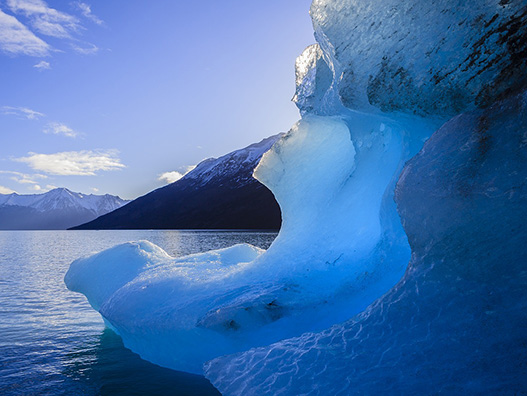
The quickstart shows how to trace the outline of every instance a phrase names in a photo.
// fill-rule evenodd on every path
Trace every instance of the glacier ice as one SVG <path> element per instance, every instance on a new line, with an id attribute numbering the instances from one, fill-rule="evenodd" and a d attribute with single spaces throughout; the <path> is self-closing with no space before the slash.
<path id="1" fill-rule="evenodd" d="M 310 9 L 317 41 L 321 48 L 324 61 L 333 73 L 333 81 L 322 102 L 334 104 L 335 111 L 339 111 L 339 101 L 348 108 L 374 112 L 379 109 L 386 113 L 402 112 L 426 116 L 453 116 L 463 111 L 489 105 L 527 83 L 527 64 L 525 34 L 527 7 L 524 0 L 469 0 L 417 1 L 384 0 L 368 1 L 344 0 L 314 0 Z"/>
<path id="2" fill-rule="evenodd" d="M 450 119 L 403 170 L 397 188 L 398 209 L 413 253 L 403 280 L 352 320 L 319 333 L 309 333 L 264 347 L 212 360 L 205 365 L 205 375 L 225 394 L 427 394 L 431 391 L 450 394 L 521 393 L 527 388 L 524 372 L 526 313 L 525 243 L 526 169 L 525 94 L 510 98 L 527 86 L 527 6 L 524 1 L 408 2 L 391 1 L 313 0 L 311 11 L 318 45 L 306 49 L 297 62 L 297 90 L 294 99 L 303 115 L 340 116 L 353 134 L 359 113 L 386 124 L 386 118 L 401 125 L 402 159 L 420 150 L 429 133 Z M 387 241 L 395 241 L 400 235 L 396 220 L 383 226 Z M 389 219 L 390 207 L 385 201 L 380 205 L 380 218 Z M 360 167 L 360 137 L 356 139 L 355 165 Z M 385 193 L 389 197 L 393 185 L 387 184 Z M 333 77 L 328 83 L 328 69 Z"/>
<path id="3" fill-rule="evenodd" d="M 525 349 L 512 350 L 514 345 L 524 345 L 525 316 L 513 313 L 526 307 L 520 293 L 525 288 L 525 254 L 517 251 L 526 237 L 520 221 L 525 215 L 525 96 L 521 95 L 481 110 L 527 86 L 527 6 L 523 0 L 449 1 L 434 2 L 385 0 L 314 0 L 311 9 L 317 44 L 308 47 L 296 62 L 296 92 L 294 98 L 303 118 L 264 155 L 254 175 L 274 192 L 283 214 L 282 230 L 266 252 L 244 245 L 175 259 L 147 242 L 119 246 L 72 264 L 65 280 L 70 289 L 83 292 L 127 346 L 155 364 L 198 373 L 206 359 L 206 376 L 226 394 L 341 394 L 390 392 L 424 394 L 432 387 L 444 392 L 464 390 L 474 393 L 519 383 L 516 357 Z M 500 347 L 497 369 L 489 370 L 491 352 Z M 499 161 L 508 151 L 512 150 L 515 161 Z M 512 334 L 505 342 L 496 334 Z M 423 148 L 423 143 L 442 125 L 439 129 Z M 505 173 L 504 184 L 495 181 Z M 510 356 L 511 363 L 499 365 Z M 485 370 L 496 375 L 484 377 Z"/>
<path id="4" fill-rule="evenodd" d="M 206 375 L 224 395 L 270 394 L 277 395 L 344 395 L 389 394 L 413 395 L 434 394 L 523 394 L 527 388 L 525 361 L 527 354 L 527 260 L 525 220 L 527 216 L 527 92 L 496 104 L 487 110 L 462 114 L 449 121 L 430 138 L 418 155 L 408 162 L 397 184 L 396 197 L 398 208 L 412 248 L 412 258 L 405 276 L 395 287 L 353 319 L 319 333 L 309 333 L 268 346 L 216 359 L 206 364 Z"/>
<path id="5" fill-rule="evenodd" d="M 65 282 L 69 289 L 85 294 L 93 308 L 100 312 L 108 326 L 122 336 L 125 345 L 145 358 L 162 366 L 196 372 L 200 372 L 203 358 L 217 356 L 236 349 L 236 340 L 225 338 L 222 334 L 196 324 L 205 313 L 241 291 L 229 290 L 233 278 L 262 253 L 262 249 L 246 244 L 239 244 L 228 248 L 176 258 L 171 257 L 162 249 L 147 240 L 122 244 L 86 258 L 79 259 L 72 263 L 65 277 Z"/>
<path id="6" fill-rule="evenodd" d="M 226 249 L 173 259 L 160 248 L 146 241 L 121 245 L 72 263 L 65 279 L 68 288 L 86 295 L 93 308 L 99 311 L 109 326 L 121 335 L 126 346 L 152 362 L 175 369 L 200 373 L 203 362 L 218 356 L 264 345 L 308 331 L 321 330 L 362 310 L 376 297 L 390 288 L 402 275 L 409 257 L 409 248 L 396 213 L 391 193 L 385 187 L 395 183 L 394 175 L 401 166 L 402 127 L 388 120 L 356 114 L 353 132 L 340 117 L 306 116 L 266 153 L 255 171 L 255 176 L 274 192 L 283 214 L 282 228 L 276 240 L 266 252 L 249 245 L 237 245 Z"/>
<path id="7" fill-rule="evenodd" d="M 326 62 L 324 61 L 323 54 L 318 44 L 313 44 L 305 49 L 301 55 L 297 58 L 295 63 L 296 81 L 296 92 L 292 99 L 303 114 L 309 113 L 313 114 L 318 112 L 325 107 L 325 97 L 333 82 L 333 74 Z"/>

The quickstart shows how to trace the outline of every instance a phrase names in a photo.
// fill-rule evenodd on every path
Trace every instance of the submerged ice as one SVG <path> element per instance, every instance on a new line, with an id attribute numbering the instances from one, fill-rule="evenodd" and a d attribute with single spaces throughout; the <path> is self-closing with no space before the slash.
<path id="1" fill-rule="evenodd" d="M 73 262 L 64 280 L 71 290 L 82 292 L 111 328 L 120 334 L 126 346 L 152 362 L 179 370 L 200 372 L 205 361 L 207 377 L 226 394 L 337 394 L 391 392 L 408 394 L 426 391 L 431 384 L 442 391 L 481 390 L 519 383 L 515 345 L 526 345 L 520 331 L 514 330 L 507 343 L 496 335 L 509 331 L 500 318 L 522 328 L 526 318 L 505 307 L 509 288 L 517 303 L 511 305 L 525 311 L 520 291 L 525 287 L 525 257 L 517 252 L 527 237 L 520 223 L 525 208 L 525 95 L 516 95 L 527 86 L 527 7 L 523 0 L 499 0 L 458 2 L 314 0 L 311 10 L 317 44 L 308 47 L 296 62 L 296 92 L 294 98 L 303 118 L 267 152 L 253 174 L 273 192 L 282 210 L 283 223 L 279 235 L 266 252 L 246 244 L 175 259 L 147 241 L 126 244 Z M 511 355 L 508 378 L 501 369 L 492 370 L 492 346 L 504 345 L 507 349 L 497 354 L 501 362 Z M 462 382 L 458 363 L 472 366 L 470 388 L 449 385 Z M 504 268 L 498 268 L 500 250 L 504 252 Z M 472 341 L 483 336 L 489 345 Z M 492 233 L 492 224 L 497 224 L 500 232 Z M 512 154 L 514 161 L 499 161 Z M 397 208 L 393 198 L 397 184 Z M 496 375 L 484 377 L 485 370 Z M 424 143 L 444 123 L 424 147 Z"/>

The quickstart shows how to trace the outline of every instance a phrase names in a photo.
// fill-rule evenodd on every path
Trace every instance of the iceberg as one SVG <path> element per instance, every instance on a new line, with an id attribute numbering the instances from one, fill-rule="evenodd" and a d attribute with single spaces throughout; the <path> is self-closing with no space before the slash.
<path id="1" fill-rule="evenodd" d="M 274 193 L 282 211 L 282 229 L 267 252 L 249 245 L 238 245 L 225 249 L 176 258 L 171 257 L 160 248 L 147 241 L 124 244 L 72 263 L 65 277 L 67 288 L 84 294 L 94 309 L 100 312 L 107 325 L 121 336 L 125 345 L 144 358 L 159 365 L 183 371 L 201 373 L 203 363 L 216 357 L 265 345 L 309 331 L 322 330 L 359 312 L 399 280 L 410 257 L 410 250 L 393 202 L 394 175 L 401 167 L 401 153 L 409 152 L 403 148 L 403 127 L 389 120 L 356 114 L 353 132 L 341 117 L 306 116 L 269 150 L 255 170 L 254 175 Z"/>
<path id="2" fill-rule="evenodd" d="M 271 345 L 216 359 L 206 364 L 205 375 L 224 395 L 339 395 L 399 394 L 405 395 L 444 394 L 522 394 L 527 388 L 524 359 L 527 354 L 527 249 L 527 228 L 527 92 L 497 103 L 486 110 L 459 115 L 440 128 L 403 170 L 396 189 L 397 204 L 412 250 L 412 257 L 403 279 L 387 293 L 354 318 L 319 333 L 309 333 Z"/>
<path id="3" fill-rule="evenodd" d="M 313 394 L 429 394 L 431 389 L 438 393 L 521 393 L 527 389 L 523 358 L 526 354 L 526 251 L 527 233 L 523 223 L 526 213 L 526 97 L 525 93 L 527 53 L 527 5 L 523 1 L 457 2 L 338 1 L 314 0 L 311 10 L 318 45 L 308 48 L 298 60 L 296 102 L 303 115 L 340 116 L 354 132 L 358 114 L 385 118 L 404 126 L 401 146 L 409 150 L 401 158 L 419 152 L 400 172 L 395 171 L 397 208 L 411 249 L 411 258 L 404 277 L 388 292 L 350 320 L 321 332 L 310 332 L 274 344 L 215 359 L 205 364 L 205 375 L 224 394 Z M 399 232 L 388 232 L 388 241 L 395 241 Z M 388 183 L 385 193 L 389 196 L 393 186 Z M 390 207 L 381 205 L 381 216 Z M 383 230 L 398 230 L 396 221 L 392 227 Z M 440 126 L 423 147 L 423 142 Z M 356 152 L 356 168 L 361 163 Z"/>
<path id="4" fill-rule="evenodd" d="M 457 2 L 313 0 L 311 12 L 317 43 L 307 48 L 296 61 L 296 103 L 303 118 L 263 156 L 253 175 L 273 192 L 281 208 L 283 221 L 279 235 L 266 252 L 247 244 L 175 259 L 147 241 L 122 245 L 72 263 L 64 281 L 71 290 L 84 293 L 109 326 L 122 336 L 124 344 L 147 360 L 169 368 L 200 373 L 205 362 L 205 374 L 224 394 L 362 394 L 381 393 L 424 394 L 432 388 L 442 392 L 476 392 L 523 388 L 521 356 L 525 356 L 525 252 L 520 251 L 527 240 L 522 220 L 526 213 L 526 96 L 522 93 L 527 86 L 527 6 L 523 0 L 498 0 Z"/>
<path id="5" fill-rule="evenodd" d="M 139 241 L 119 245 L 87 258 L 79 259 L 72 263 L 65 277 L 67 288 L 84 294 L 94 309 L 100 312 L 107 325 L 123 338 L 126 346 L 147 360 L 163 366 L 193 372 L 201 372 L 202 358 L 218 356 L 233 350 L 243 350 L 235 347 L 236 341 L 222 336 L 222 332 L 213 330 L 215 323 L 199 326 L 198 321 L 208 322 L 202 315 L 232 297 L 229 293 L 242 294 L 231 286 L 230 278 L 234 277 L 262 253 L 262 249 L 246 244 L 239 244 L 228 248 L 176 258 L 171 257 L 162 249 L 148 241 Z M 225 290 L 221 296 L 222 283 Z"/>

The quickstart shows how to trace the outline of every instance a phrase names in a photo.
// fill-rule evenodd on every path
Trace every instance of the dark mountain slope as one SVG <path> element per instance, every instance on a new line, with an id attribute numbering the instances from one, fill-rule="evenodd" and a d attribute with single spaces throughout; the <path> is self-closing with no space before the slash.
<path id="1" fill-rule="evenodd" d="M 276 135 L 240 150 L 235 151 L 217 159 L 207 159 L 178 181 L 147 194 L 114 211 L 73 229 L 279 229 L 281 221 L 280 210 L 271 192 L 259 182 L 252 177 L 252 173 L 263 155 L 280 136 Z"/>

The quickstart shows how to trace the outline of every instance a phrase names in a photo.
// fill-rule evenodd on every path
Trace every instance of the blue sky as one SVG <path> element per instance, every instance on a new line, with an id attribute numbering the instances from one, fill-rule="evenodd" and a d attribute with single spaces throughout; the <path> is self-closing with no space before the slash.
<path id="1" fill-rule="evenodd" d="M 306 46 L 314 42 L 311 23 L 308 13 L 310 0 L 224 0 L 182 1 L 178 0 L 132 1 L 88 1 L 0 0 L 0 193 L 30 193 L 43 192 L 56 186 L 86 193 L 109 193 L 132 199 L 163 185 L 205 158 L 219 156 L 290 128 L 299 117 L 298 110 L 290 100 L 294 92 L 294 60 Z"/>

